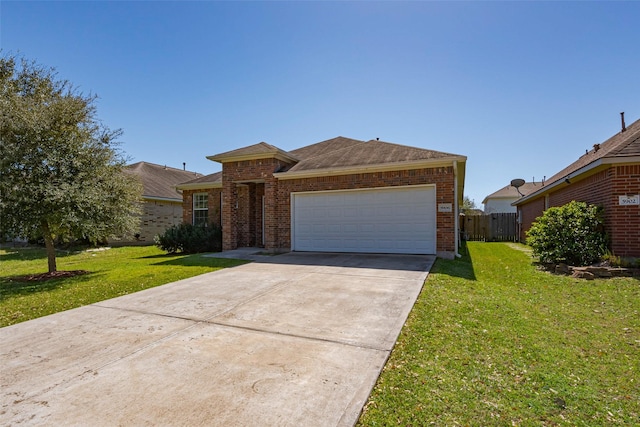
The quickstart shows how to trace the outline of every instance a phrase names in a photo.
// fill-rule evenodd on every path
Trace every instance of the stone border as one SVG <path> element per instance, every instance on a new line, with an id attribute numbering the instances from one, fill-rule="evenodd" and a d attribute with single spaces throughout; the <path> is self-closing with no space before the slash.
<path id="1" fill-rule="evenodd" d="M 611 267 L 607 266 L 596 266 L 576 267 L 567 265 L 560 263 L 562 264 L 553 265 L 553 264 L 545 266 L 546 269 L 557 274 L 570 275 L 575 278 L 590 280 L 593 280 L 597 278 L 628 277 L 640 276 L 640 269 L 634 268 Z"/>

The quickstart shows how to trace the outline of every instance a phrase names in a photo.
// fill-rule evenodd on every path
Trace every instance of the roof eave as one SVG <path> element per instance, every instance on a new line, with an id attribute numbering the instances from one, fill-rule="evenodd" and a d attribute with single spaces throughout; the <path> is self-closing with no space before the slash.
<path id="1" fill-rule="evenodd" d="M 640 156 L 628 156 L 626 157 L 603 157 L 570 173 L 550 184 L 544 186 L 544 187 L 537 191 L 519 199 L 511 204 L 513 206 L 517 206 L 523 203 L 542 196 L 548 193 L 553 189 L 558 187 L 559 185 L 566 184 L 566 179 L 570 180 L 590 172 L 595 172 L 596 169 L 616 164 L 636 163 L 640 163 Z"/>
<path id="2" fill-rule="evenodd" d="M 213 161 L 220 163 L 235 162 L 240 161 L 255 160 L 269 158 L 275 158 L 275 159 L 291 163 L 295 163 L 299 161 L 297 158 L 281 150 L 276 151 L 241 155 L 223 156 L 217 155 L 207 156 L 206 158 Z"/>
<path id="3" fill-rule="evenodd" d="M 200 183 L 193 183 L 181 184 L 174 187 L 178 190 L 186 190 L 203 189 L 218 188 L 222 188 L 222 182 L 204 182 Z"/>
<path id="4" fill-rule="evenodd" d="M 142 195 L 142 199 L 145 201 L 158 201 L 171 202 L 182 203 L 182 198 L 176 198 L 162 197 L 156 196 Z"/>
<path id="5" fill-rule="evenodd" d="M 455 160 L 463 164 L 467 160 L 466 156 L 452 156 L 444 158 L 404 162 L 400 162 L 366 165 L 316 169 L 300 171 L 293 171 L 274 173 L 273 176 L 280 180 L 285 180 L 307 178 L 321 176 L 329 176 L 346 175 L 360 173 L 385 172 L 399 170 L 430 168 L 441 166 L 451 166 Z"/>

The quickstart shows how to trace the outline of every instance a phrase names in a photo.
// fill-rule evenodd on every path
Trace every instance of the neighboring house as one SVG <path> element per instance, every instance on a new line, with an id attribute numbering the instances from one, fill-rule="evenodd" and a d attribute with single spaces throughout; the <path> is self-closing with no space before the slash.
<path id="1" fill-rule="evenodd" d="M 291 151 L 286 151 L 264 142 L 208 157 L 222 164 L 222 172 L 180 184 L 176 187 L 183 192 L 185 222 L 208 222 L 222 224 L 224 250 L 254 246 L 273 251 L 305 251 L 435 254 L 451 258 L 457 253 L 459 229 L 457 212 L 463 197 L 466 157 L 458 155 L 389 143 L 376 140 L 364 141 L 341 137 L 331 139 Z"/>
<path id="2" fill-rule="evenodd" d="M 640 257 L 640 120 L 625 128 L 623 118 L 621 131 L 603 143 L 595 145 L 577 160 L 547 180 L 542 188 L 518 200 L 514 204 L 517 208 L 521 225 L 520 239 L 524 241 L 526 237 L 526 232 L 534 221 L 549 207 L 561 206 L 573 200 L 580 201 L 602 206 L 604 210 L 605 229 L 610 239 L 610 249 L 616 256 L 633 257 Z"/>
<path id="3" fill-rule="evenodd" d="M 519 199 L 541 188 L 542 183 L 528 182 L 517 189 L 510 185 L 506 186 L 495 192 L 485 197 L 485 198 L 482 202 L 484 206 L 484 214 L 497 213 L 516 213 L 517 209 L 512 204 Z"/>
<path id="4" fill-rule="evenodd" d="M 180 183 L 201 175 L 195 172 L 178 169 L 146 162 L 140 162 L 126 166 L 126 169 L 137 176 L 141 181 L 143 188 L 143 212 L 141 217 L 140 228 L 135 241 L 152 244 L 154 236 L 162 233 L 170 226 L 182 223 L 183 214 L 182 209 L 182 195 L 176 191 L 175 186 Z"/>

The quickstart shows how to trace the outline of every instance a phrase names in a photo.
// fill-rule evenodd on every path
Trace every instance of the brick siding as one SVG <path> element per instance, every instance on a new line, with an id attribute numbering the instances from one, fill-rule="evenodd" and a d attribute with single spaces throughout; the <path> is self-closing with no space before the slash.
<path id="1" fill-rule="evenodd" d="M 208 218 L 210 223 L 220 226 L 221 222 L 220 196 L 222 191 L 222 188 L 208 188 L 210 189 L 194 190 L 183 190 L 182 221 L 184 223 L 193 224 L 193 195 L 197 194 L 208 193 Z"/>
<path id="2" fill-rule="evenodd" d="M 154 235 L 162 234 L 170 226 L 182 223 L 183 213 L 181 202 L 159 201 L 153 201 L 147 200 L 142 205 L 143 210 L 140 219 L 139 227 L 137 233 L 140 237 L 127 236 L 117 240 L 118 243 L 154 244 Z"/>
<path id="3" fill-rule="evenodd" d="M 549 194 L 549 207 L 561 206 L 574 200 L 602 206 L 604 210 L 605 230 L 609 237 L 611 251 L 617 256 L 640 257 L 640 206 L 619 206 L 619 195 L 640 195 L 640 165 L 621 165 L 610 167 L 579 181 L 564 185 Z M 544 210 L 544 196 L 519 206 L 519 211 L 522 219 L 521 240 L 525 241 L 525 233 L 531 226 L 536 217 L 540 216 Z"/>
<path id="4" fill-rule="evenodd" d="M 451 203 L 454 207 L 454 176 L 452 167 L 439 167 L 422 169 L 342 175 L 338 176 L 316 177 L 291 180 L 283 180 L 278 182 L 278 190 L 277 201 L 279 209 L 278 214 L 278 248 L 289 248 L 291 244 L 291 212 L 290 193 L 295 192 L 357 189 L 429 184 L 436 184 L 436 203 Z M 455 230 L 454 213 L 447 213 L 437 212 L 436 219 L 437 252 L 455 252 Z"/>
<path id="5" fill-rule="evenodd" d="M 455 207 L 454 192 L 454 178 L 453 167 L 443 167 L 319 177 L 305 178 L 289 180 L 277 180 L 272 174 L 289 165 L 276 159 L 260 159 L 223 163 L 223 188 L 203 190 L 183 190 L 183 221 L 191 224 L 193 216 L 193 194 L 205 192 L 209 194 L 210 219 L 215 212 L 220 212 L 220 191 L 224 194 L 222 207 L 223 249 L 228 250 L 248 246 L 263 246 L 267 249 L 278 250 L 288 250 L 291 246 L 291 211 L 290 196 L 292 192 L 375 188 L 428 184 L 436 184 L 436 203 L 450 203 Z M 455 253 L 455 220 L 454 213 L 436 212 L 436 226 L 437 252 Z M 262 205 L 263 195 L 265 200 L 264 213 L 264 239 L 262 232 L 263 221 L 262 214 Z"/>

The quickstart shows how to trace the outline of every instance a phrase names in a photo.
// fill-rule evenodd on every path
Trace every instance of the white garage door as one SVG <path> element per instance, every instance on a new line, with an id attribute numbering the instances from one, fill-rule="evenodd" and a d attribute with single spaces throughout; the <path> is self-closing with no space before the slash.
<path id="1" fill-rule="evenodd" d="M 347 252 L 431 254 L 436 253 L 436 226 L 435 187 L 430 185 L 375 189 L 292 193 L 292 251 Z"/>

